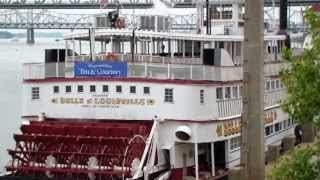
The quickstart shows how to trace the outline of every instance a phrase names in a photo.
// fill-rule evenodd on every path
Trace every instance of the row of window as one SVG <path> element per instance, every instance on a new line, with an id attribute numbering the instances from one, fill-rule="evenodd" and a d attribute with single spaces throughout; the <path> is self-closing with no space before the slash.
<path id="1" fill-rule="evenodd" d="M 266 136 L 268 136 L 272 134 L 273 133 L 275 133 L 283 129 L 287 129 L 285 128 L 289 127 L 294 124 L 294 121 L 291 119 L 287 119 L 289 120 L 285 120 L 281 122 L 279 122 L 275 124 L 270 125 L 265 127 L 265 132 Z"/>
<path id="2" fill-rule="evenodd" d="M 168 102 L 173 103 L 174 101 L 174 89 L 172 88 L 165 88 L 164 95 L 164 102 Z M 31 90 L 32 90 L 31 94 L 32 96 L 32 100 L 40 99 L 40 91 L 39 87 L 32 87 Z M 204 104 L 205 100 L 205 94 L 204 90 L 200 90 L 200 104 Z M 72 91 L 72 86 L 70 85 L 65 85 L 64 88 L 66 93 L 71 93 Z M 82 85 L 78 85 L 77 87 L 76 85 L 77 91 L 77 92 L 81 93 L 84 92 L 84 86 Z M 121 85 L 117 85 L 116 87 L 115 85 L 115 92 L 120 93 L 122 93 L 122 87 Z M 60 86 L 53 86 L 53 93 L 56 94 L 60 92 Z M 135 94 L 137 90 L 136 86 L 130 86 L 129 91 L 131 92 L 129 93 Z M 102 92 L 105 93 L 109 92 L 109 86 L 107 85 L 103 85 L 102 88 Z M 90 85 L 89 88 L 89 90 L 91 93 L 95 93 L 96 91 L 96 86 L 94 85 Z M 150 94 L 150 87 L 143 87 L 143 93 L 146 94 Z"/>
<path id="3" fill-rule="evenodd" d="M 31 90 L 31 96 L 32 100 L 36 100 L 40 99 L 40 91 L 39 87 L 32 87 Z"/>
<path id="4" fill-rule="evenodd" d="M 242 96 L 243 91 L 243 87 L 241 86 L 230 86 L 226 87 L 217 87 L 216 90 L 216 99 L 222 100 L 221 99 L 237 98 Z M 284 87 L 282 83 L 281 83 L 279 79 L 275 80 L 267 80 L 265 84 L 265 87 L 266 91 L 278 89 L 280 89 Z"/>
<path id="5" fill-rule="evenodd" d="M 267 126 L 265 129 L 266 136 L 268 136 L 274 133 L 291 126 L 294 124 L 294 121 L 290 119 L 279 122 L 278 123 Z M 230 139 L 230 150 L 234 150 L 235 149 L 240 148 L 241 144 L 241 136 L 237 136 Z"/>
<path id="6" fill-rule="evenodd" d="M 265 90 L 268 91 L 272 90 L 279 89 L 283 88 L 284 86 L 280 81 L 279 79 L 275 80 L 267 80 L 265 83 Z"/>
<path id="7" fill-rule="evenodd" d="M 242 86 L 233 86 L 231 87 L 220 87 L 216 88 L 216 99 L 222 99 L 237 98 L 242 96 L 243 88 Z"/>
<path id="8" fill-rule="evenodd" d="M 89 92 L 94 93 L 96 93 L 97 90 L 96 85 L 90 85 L 89 88 Z M 70 85 L 66 85 L 64 88 L 66 93 L 71 93 L 72 91 L 72 86 Z M 80 93 L 84 92 L 84 86 L 82 85 L 78 85 L 76 88 L 78 93 Z M 130 93 L 134 94 L 138 91 L 137 90 L 136 86 L 130 86 L 129 91 Z M 109 86 L 107 85 L 102 85 L 102 92 L 105 93 L 109 92 Z M 122 93 L 122 87 L 121 85 L 117 85 L 116 87 L 115 85 L 115 92 L 120 93 Z M 60 86 L 53 86 L 53 92 L 56 94 L 60 92 Z M 146 94 L 150 94 L 150 87 L 143 87 L 143 93 Z"/>
<path id="9" fill-rule="evenodd" d="M 230 139 L 230 150 L 234 150 L 235 149 L 240 148 L 241 142 L 241 136 L 236 136 L 238 137 L 234 137 Z"/>

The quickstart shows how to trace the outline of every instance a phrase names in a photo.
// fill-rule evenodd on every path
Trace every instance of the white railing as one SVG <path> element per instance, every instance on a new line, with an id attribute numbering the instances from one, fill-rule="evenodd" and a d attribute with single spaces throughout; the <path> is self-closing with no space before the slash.
<path id="1" fill-rule="evenodd" d="M 284 62 L 280 62 L 282 63 L 268 63 L 264 65 L 264 70 L 265 76 L 272 76 L 279 75 L 280 71 L 285 68 L 288 68 L 289 66 L 289 64 Z"/>
<path id="2" fill-rule="evenodd" d="M 202 64 L 202 60 L 200 58 L 194 57 L 195 58 L 187 57 L 176 57 L 172 58 L 167 56 L 147 55 L 143 54 L 135 54 L 134 56 L 134 60 L 132 60 L 132 54 L 115 54 L 111 57 L 105 54 L 100 54 L 95 56 L 95 60 L 100 61 L 104 61 L 113 60 L 131 62 L 138 62 L 143 63 L 145 62 L 150 63 L 171 64 L 179 64 L 194 65 L 198 65 Z M 90 61 L 90 56 L 88 55 L 79 55 L 77 56 L 70 56 L 66 57 L 66 61 Z"/>
<path id="3" fill-rule="evenodd" d="M 242 98 L 240 97 L 241 98 L 237 98 L 225 99 L 217 100 L 218 110 L 218 115 L 220 118 L 225 117 L 231 116 L 240 115 L 242 111 Z"/>
<path id="4" fill-rule="evenodd" d="M 195 80 L 224 81 L 242 80 L 242 67 L 218 67 L 214 66 L 194 65 L 172 64 L 149 63 L 145 62 L 144 63 L 136 62 L 134 63 L 128 63 L 128 77 L 138 77 L 160 79 L 172 79 Z M 61 62 L 59 63 L 40 63 L 34 64 L 32 63 L 24 64 L 24 79 L 43 79 L 49 77 L 74 77 L 74 62 Z"/>
<path id="5" fill-rule="evenodd" d="M 276 89 L 278 90 L 273 90 L 265 93 L 264 99 L 265 105 L 265 107 L 268 107 L 276 105 L 281 103 L 281 100 L 283 100 L 287 98 L 287 94 L 285 89 Z"/>
<path id="6" fill-rule="evenodd" d="M 29 64 L 24 64 L 23 67 L 23 78 L 26 79 L 41 79 L 45 78 L 45 72 L 44 74 L 45 70 L 44 71 L 45 67 L 45 64 L 43 63 L 27 63 Z"/>
<path id="7" fill-rule="evenodd" d="M 240 115 L 242 111 L 242 97 L 238 97 L 240 98 L 220 99 L 216 101 L 218 106 L 218 115 L 220 118 L 232 116 Z M 264 99 L 264 107 L 267 108 L 271 106 L 278 105 L 280 104 L 281 100 L 286 99 L 287 97 L 286 90 L 284 89 L 276 89 L 278 90 L 268 91 L 270 92 L 265 92 Z"/>

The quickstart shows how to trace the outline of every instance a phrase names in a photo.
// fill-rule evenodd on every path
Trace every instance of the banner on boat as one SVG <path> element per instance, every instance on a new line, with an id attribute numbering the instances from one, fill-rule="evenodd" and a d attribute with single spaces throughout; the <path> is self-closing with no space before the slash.
<path id="1" fill-rule="evenodd" d="M 77 77 L 81 76 L 100 77 L 127 77 L 128 73 L 128 66 L 127 62 L 116 62 L 105 61 L 101 62 L 76 62 L 74 68 L 74 75 Z"/>

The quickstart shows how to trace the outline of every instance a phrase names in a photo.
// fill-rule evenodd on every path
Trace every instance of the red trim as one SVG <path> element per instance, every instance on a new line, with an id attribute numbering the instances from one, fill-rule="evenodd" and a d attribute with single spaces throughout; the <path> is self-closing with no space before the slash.
<path id="1" fill-rule="evenodd" d="M 46 117 L 45 120 L 48 121 L 60 121 L 77 122 L 82 122 L 80 123 L 85 122 L 83 123 L 92 122 L 94 123 L 101 122 L 117 121 L 119 122 L 152 122 L 152 120 L 136 120 L 120 119 L 90 119 L 74 118 L 60 118 Z"/>
<path id="2" fill-rule="evenodd" d="M 60 118 L 46 117 L 46 120 L 49 121 L 59 121 L 78 122 L 106 122 L 111 121 L 130 122 L 135 122 L 133 121 L 140 122 L 150 122 L 154 121 L 151 119 L 137 120 L 119 119 L 91 119 L 73 118 Z M 241 118 L 241 115 L 239 118 L 238 116 L 236 117 L 225 118 L 221 120 L 217 119 L 199 120 L 195 120 L 177 119 L 164 119 L 164 121 L 178 122 L 191 123 L 216 123 L 226 121 L 233 120 Z M 38 116 L 31 115 L 29 116 L 22 116 L 22 118 L 28 117 L 33 118 L 38 118 Z"/>
<path id="3" fill-rule="evenodd" d="M 20 117 L 24 119 L 29 119 L 38 118 L 40 116 L 34 115 L 25 115 L 23 116 Z"/>
<path id="4" fill-rule="evenodd" d="M 241 117 L 241 116 L 239 117 L 234 117 L 228 118 L 221 120 L 217 119 L 205 120 L 185 120 L 179 119 L 181 120 L 177 119 L 165 119 L 165 121 L 179 122 L 190 123 L 215 123 L 226 121 L 238 119 L 242 118 Z"/>
<path id="5" fill-rule="evenodd" d="M 194 85 L 214 85 L 233 84 L 238 84 L 242 82 L 242 80 L 230 81 L 224 81 L 226 82 L 218 81 L 197 80 L 190 80 L 170 79 L 158 79 L 138 78 L 120 78 L 100 77 L 96 77 L 70 78 L 58 77 L 56 78 L 35 79 L 25 79 L 24 82 L 27 83 L 38 83 L 59 82 L 71 82 L 98 81 L 110 81 L 131 82 L 152 83 L 157 83 L 161 84 L 165 83 L 169 84 Z"/>

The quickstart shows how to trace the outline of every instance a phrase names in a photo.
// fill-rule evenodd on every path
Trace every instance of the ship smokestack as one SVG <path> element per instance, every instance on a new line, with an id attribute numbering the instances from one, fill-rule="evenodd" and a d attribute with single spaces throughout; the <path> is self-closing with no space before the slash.
<path id="1" fill-rule="evenodd" d="M 288 16 L 287 12 L 288 6 L 288 0 L 280 0 L 280 14 L 279 18 L 280 22 L 279 34 L 286 35 L 285 47 L 290 48 L 290 37 L 288 33 L 287 34 L 288 26 Z"/>
<path id="2" fill-rule="evenodd" d="M 279 18 L 280 22 L 280 33 L 285 33 L 287 29 L 287 18 L 288 20 L 287 16 L 288 2 L 288 0 L 280 0 L 280 14 Z"/>

